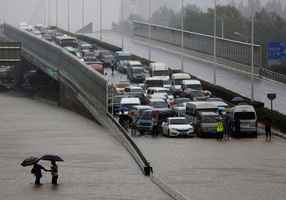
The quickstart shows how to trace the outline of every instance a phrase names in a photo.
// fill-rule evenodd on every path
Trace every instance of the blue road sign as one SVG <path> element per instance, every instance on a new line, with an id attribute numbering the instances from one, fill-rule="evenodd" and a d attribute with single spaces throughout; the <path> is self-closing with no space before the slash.
<path id="1" fill-rule="evenodd" d="M 268 59 L 271 60 L 286 60 L 286 42 L 270 42 L 268 45 Z"/>

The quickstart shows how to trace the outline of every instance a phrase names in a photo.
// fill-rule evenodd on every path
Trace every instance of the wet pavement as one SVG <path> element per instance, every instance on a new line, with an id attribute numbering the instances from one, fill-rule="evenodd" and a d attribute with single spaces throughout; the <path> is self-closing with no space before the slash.
<path id="1" fill-rule="evenodd" d="M 273 82 L 268 80 L 262 79 L 254 79 L 255 96 L 254 94 L 256 100 L 264 102 L 267 107 L 270 108 L 270 102 L 267 98 L 267 93 L 277 93 L 277 99 L 273 102 L 274 110 L 277 110 L 282 113 L 286 114 L 286 84 Z M 250 78 L 248 75 L 237 72 L 223 68 L 218 68 L 217 73 L 217 84 L 241 94 L 247 97 L 251 97 L 251 83 Z M 181 56 L 177 54 L 181 52 L 179 49 L 170 45 L 161 45 L 160 43 L 152 41 L 152 60 L 167 63 L 171 66 L 179 68 L 180 66 Z M 211 82 L 213 82 L 213 69 L 214 65 L 198 60 L 193 59 L 190 57 L 186 57 L 184 61 L 185 63 L 185 71 L 189 72 L 201 79 Z M 137 55 L 148 58 L 148 50 L 147 43 L 143 41 L 136 38 L 125 37 L 124 40 L 125 49 L 126 49 Z M 118 46 L 121 46 L 121 38 L 120 34 L 113 32 L 105 32 L 103 35 L 103 40 L 111 43 Z M 98 34 L 92 34 L 93 37 L 98 37 Z"/>
<path id="2" fill-rule="evenodd" d="M 286 149 L 286 140 L 275 137 L 272 142 L 266 143 L 263 136 L 259 136 L 258 139 L 250 139 L 246 138 L 220 142 L 215 139 L 183 138 L 170 138 L 162 137 L 154 138 L 150 136 L 144 136 L 140 137 L 134 137 L 136 143 L 142 149 L 144 154 L 150 161 L 154 169 L 155 175 L 160 177 L 166 183 L 190 199 L 195 200 L 266 200 L 274 199 L 277 200 L 285 200 L 286 192 L 286 159 L 285 155 Z"/>
<path id="3" fill-rule="evenodd" d="M 6 93 L 0 93 L 0 108 L 1 112 L 0 119 L 0 187 L 1 199 L 10 200 L 43 200 L 47 199 L 62 200 L 119 199 L 155 199 L 153 200 L 170 199 L 162 191 L 147 178 L 143 176 L 139 168 L 125 149 L 119 144 L 117 140 L 106 131 L 93 122 L 67 110 L 24 97 Z M 23 168 L 20 164 L 23 159 L 31 155 L 38 156 L 46 153 L 57 154 L 64 158 L 65 162 L 59 163 L 59 184 L 56 188 L 50 184 L 51 178 L 49 173 L 45 173 L 41 181 L 43 185 L 39 187 L 33 186 L 34 178 L 30 172 L 30 167 Z M 49 168 L 49 163 L 45 161 L 40 162 L 47 168 Z"/>

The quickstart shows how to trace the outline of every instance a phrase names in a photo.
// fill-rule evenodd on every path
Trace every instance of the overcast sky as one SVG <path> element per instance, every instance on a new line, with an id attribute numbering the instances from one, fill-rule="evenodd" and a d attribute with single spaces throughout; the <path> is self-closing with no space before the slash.
<path id="1" fill-rule="evenodd" d="M 32 24 L 43 23 L 47 22 L 47 4 L 48 0 L 0 0 L 0 17 L 2 22 L 5 14 L 5 17 L 8 22 L 16 25 L 24 21 Z M 121 0 L 102 0 L 103 4 L 103 24 L 104 28 L 110 28 L 113 21 L 117 22 L 120 16 L 120 4 Z M 86 5 L 85 16 L 85 22 L 93 22 L 96 31 L 99 27 L 99 0 L 84 0 Z M 78 30 L 81 26 L 81 5 L 82 0 L 70 0 L 71 6 L 71 22 L 72 30 Z M 67 28 L 67 0 L 58 0 L 59 4 L 59 16 L 58 20 L 60 27 Z M 181 0 L 151 0 L 154 10 L 157 6 L 166 4 L 175 9 L 179 9 Z M 55 25 L 56 21 L 56 0 L 50 0 L 50 24 Z M 185 3 L 194 3 L 202 7 L 208 7 L 213 6 L 214 0 L 185 0 Z M 137 0 L 141 11 L 146 12 L 143 8 L 145 3 L 145 7 L 148 6 L 148 0 Z M 134 7 L 130 6 L 125 8 L 125 14 L 135 13 L 140 11 Z M 216 0 L 220 3 L 224 3 L 232 0 Z M 136 0 L 124 0 L 126 3 L 130 1 L 135 2 Z M 268 0 L 261 0 L 261 2 L 265 2 Z M 235 2 L 240 2 L 240 0 L 235 0 Z M 246 2 L 249 0 L 244 0 L 242 1 Z"/>

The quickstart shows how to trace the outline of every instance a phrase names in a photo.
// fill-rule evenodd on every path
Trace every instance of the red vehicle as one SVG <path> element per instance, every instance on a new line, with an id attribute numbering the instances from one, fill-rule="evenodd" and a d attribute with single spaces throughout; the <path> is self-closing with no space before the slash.
<path id="1" fill-rule="evenodd" d="M 94 70 L 102 74 L 104 74 L 104 67 L 102 62 L 97 61 L 95 62 L 87 62 L 86 64 L 92 68 Z"/>

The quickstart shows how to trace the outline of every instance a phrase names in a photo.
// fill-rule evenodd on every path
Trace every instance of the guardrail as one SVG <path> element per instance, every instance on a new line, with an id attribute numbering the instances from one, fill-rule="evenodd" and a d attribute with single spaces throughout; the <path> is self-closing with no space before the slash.
<path id="1" fill-rule="evenodd" d="M 5 23 L 3 31 L 6 36 L 11 39 L 22 43 L 23 50 L 23 54 L 29 61 L 38 66 L 44 71 L 58 81 L 60 76 L 69 82 L 69 86 L 73 88 L 77 92 L 79 100 L 89 109 L 95 118 L 103 125 L 108 127 L 107 122 L 106 110 L 107 110 L 106 94 L 107 82 L 103 76 L 87 67 L 85 63 L 82 62 L 72 55 L 61 48 L 30 33 L 18 29 Z"/>
<path id="2" fill-rule="evenodd" d="M 141 37 L 148 38 L 149 34 L 148 35 L 149 26 L 151 26 L 151 39 L 170 44 L 177 46 L 181 46 L 181 35 L 182 33 L 180 29 L 173 28 L 154 24 L 149 24 L 144 22 L 138 21 L 133 21 L 133 35 Z M 217 56 L 226 59 L 243 64 L 250 65 L 251 63 L 251 44 L 223 38 L 217 36 Z M 188 31 L 184 31 L 184 48 L 196 51 L 210 55 L 213 55 L 214 47 L 214 36 L 208 35 Z M 262 62 L 261 57 L 262 50 L 260 45 L 254 45 L 254 62 L 255 66 L 261 66 Z"/>
<path id="3" fill-rule="evenodd" d="M 286 75 L 281 74 L 276 72 L 274 72 L 265 68 L 261 68 L 259 73 L 260 73 L 261 76 L 274 80 L 279 82 L 286 83 Z"/>

